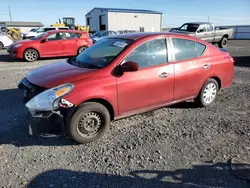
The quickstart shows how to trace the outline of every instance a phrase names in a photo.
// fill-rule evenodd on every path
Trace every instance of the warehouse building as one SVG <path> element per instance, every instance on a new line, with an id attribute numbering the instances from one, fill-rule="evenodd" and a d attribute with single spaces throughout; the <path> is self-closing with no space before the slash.
<path id="1" fill-rule="evenodd" d="M 22 34 L 23 33 L 26 33 L 30 31 L 31 29 L 36 28 L 43 27 L 44 25 L 40 22 L 30 22 L 14 21 L 0 21 L 0 27 L 14 28 L 21 29 Z"/>
<path id="2" fill-rule="evenodd" d="M 134 30 L 142 32 L 161 32 L 162 13 L 160 12 L 149 10 L 126 9 L 108 8 L 95 8 L 90 11 L 90 12 L 86 14 L 86 24 L 90 26 L 90 31 L 92 32 L 102 30 L 111 30 L 115 31 L 122 30 Z"/>

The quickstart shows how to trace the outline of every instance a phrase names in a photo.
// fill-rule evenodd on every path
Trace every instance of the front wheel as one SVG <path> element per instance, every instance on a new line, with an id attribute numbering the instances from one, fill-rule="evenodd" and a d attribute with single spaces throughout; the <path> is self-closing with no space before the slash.
<path id="1" fill-rule="evenodd" d="M 37 60 L 39 56 L 37 51 L 34 49 L 27 49 L 26 51 L 25 49 L 24 55 L 24 59 L 29 62 L 32 62 Z"/>
<path id="2" fill-rule="evenodd" d="M 201 90 L 198 96 L 195 100 L 196 104 L 201 107 L 205 107 L 211 105 L 214 101 L 217 95 L 219 88 L 218 82 L 214 79 L 209 79 L 204 85 Z"/>
<path id="3" fill-rule="evenodd" d="M 221 48 L 225 48 L 227 46 L 228 40 L 226 37 L 223 37 L 221 41 L 219 41 L 218 46 Z"/>
<path id="4" fill-rule="evenodd" d="M 72 139 L 78 143 L 82 144 L 91 142 L 96 140 L 100 138 L 104 135 L 108 128 L 110 123 L 110 115 L 108 110 L 106 107 L 99 103 L 93 102 L 87 102 L 80 105 L 80 106 L 77 110 L 72 117 L 68 126 L 67 127 L 67 131 L 69 135 Z"/>

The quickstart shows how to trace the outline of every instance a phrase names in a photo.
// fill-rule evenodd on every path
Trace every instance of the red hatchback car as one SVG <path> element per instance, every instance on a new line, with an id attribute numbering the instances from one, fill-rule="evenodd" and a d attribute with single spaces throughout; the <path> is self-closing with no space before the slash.
<path id="1" fill-rule="evenodd" d="M 41 67 L 29 73 L 19 84 L 19 88 L 24 90 L 24 99 L 31 118 L 50 120 L 50 125 L 48 122 L 42 124 L 31 122 L 29 126 L 30 134 L 38 133 L 43 136 L 51 136 L 51 134 L 61 135 L 66 133 L 78 143 L 85 143 L 93 141 L 101 137 L 105 132 L 109 126 L 110 122 L 116 119 L 144 112 L 161 107 L 187 100 L 193 99 L 200 106 L 204 107 L 212 104 L 216 97 L 219 90 L 229 87 L 232 83 L 234 75 L 234 61 L 228 52 L 219 49 L 208 43 L 197 38 L 179 34 L 159 33 L 136 33 L 115 36 L 103 39 L 90 47 L 76 57 L 60 62 Z"/>
<path id="2" fill-rule="evenodd" d="M 39 58 L 50 57 L 73 56 L 75 56 L 80 53 L 91 45 L 92 45 L 92 41 L 89 37 L 88 33 L 79 31 L 71 30 L 57 30 L 55 31 L 49 31 L 41 34 L 31 39 L 18 41 L 12 44 L 7 50 L 10 54 L 10 56 L 14 58 L 25 59 L 26 61 L 33 62 Z"/>

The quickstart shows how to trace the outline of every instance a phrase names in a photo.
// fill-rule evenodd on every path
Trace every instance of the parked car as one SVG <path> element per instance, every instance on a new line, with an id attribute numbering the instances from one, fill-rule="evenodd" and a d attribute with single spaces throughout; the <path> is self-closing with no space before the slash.
<path id="1" fill-rule="evenodd" d="M 48 118 L 53 122 L 51 124 L 47 123 L 40 124 L 30 123 L 30 134 L 38 134 L 42 135 L 55 133 L 60 135 L 66 131 L 68 135 L 78 143 L 85 143 L 93 141 L 101 137 L 107 130 L 111 121 L 124 117 L 187 100 L 193 99 L 198 105 L 203 107 L 211 105 L 215 100 L 218 92 L 230 86 L 234 76 L 234 60 L 225 49 L 221 50 L 210 44 L 197 38 L 178 34 L 154 33 L 134 33 L 105 38 L 90 47 L 76 57 L 63 61 L 41 67 L 31 72 L 19 83 L 18 87 L 24 90 L 24 100 L 31 117 L 42 120 Z M 54 121 L 60 122 L 58 125 Z"/>
<path id="2" fill-rule="evenodd" d="M 97 32 L 92 35 L 91 36 L 92 41 L 93 39 L 93 43 L 94 43 L 106 37 L 117 35 L 118 33 L 114 31 L 97 31 Z"/>
<path id="3" fill-rule="evenodd" d="M 9 36 L 4 33 L 0 32 L 0 49 L 6 48 L 7 47 L 11 45 L 12 43 L 13 45 L 13 40 L 12 40 L 11 36 Z"/>
<path id="4" fill-rule="evenodd" d="M 233 35 L 233 30 L 232 28 L 228 29 L 229 28 L 215 27 L 212 23 L 206 22 L 196 22 L 194 23 L 184 23 L 181 27 L 172 29 L 168 32 L 187 34 L 185 35 L 195 36 L 201 39 L 214 44 L 218 44 L 220 48 L 224 48 L 227 46 L 228 40 L 228 39 L 232 39 Z"/>
<path id="5" fill-rule="evenodd" d="M 38 58 L 49 57 L 71 56 L 75 56 L 80 53 L 91 45 L 92 45 L 92 40 L 89 38 L 88 33 L 79 31 L 71 30 L 54 30 L 56 31 L 51 31 L 43 33 L 31 39 L 18 41 L 12 44 L 7 50 L 12 58 L 23 59 L 30 62 L 36 61 Z"/>
<path id="6" fill-rule="evenodd" d="M 49 27 L 42 27 L 35 29 L 33 29 L 26 34 L 23 35 L 23 39 L 29 39 L 37 36 L 42 33 L 49 31 L 58 30 L 69 30 L 69 27 L 55 27 L 51 26 Z"/>
<path id="7" fill-rule="evenodd" d="M 136 30 L 120 30 L 116 32 L 119 34 L 123 34 L 127 33 L 140 32 Z"/>

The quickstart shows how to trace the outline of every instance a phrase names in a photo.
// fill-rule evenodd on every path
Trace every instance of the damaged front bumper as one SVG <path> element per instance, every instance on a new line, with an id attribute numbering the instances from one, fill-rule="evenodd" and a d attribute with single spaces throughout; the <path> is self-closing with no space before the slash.
<path id="1" fill-rule="evenodd" d="M 29 109 L 28 108 L 29 113 L 28 118 L 29 119 L 28 130 L 29 135 L 34 136 L 52 137 L 65 136 L 66 136 L 66 127 L 69 122 L 70 118 L 72 115 L 74 111 L 74 107 L 68 108 L 61 108 L 61 106 L 58 110 L 44 111 L 39 112 L 39 111 L 34 112 Z"/>
<path id="2" fill-rule="evenodd" d="M 51 109 L 45 110 L 47 111 L 42 111 L 35 109 L 30 109 L 26 106 L 27 111 L 28 109 L 28 131 L 29 135 L 36 136 L 52 137 L 65 136 L 66 134 L 66 127 L 69 122 L 70 118 L 74 112 L 75 106 L 71 103 L 62 98 L 61 98 L 57 108 Z M 29 101 L 34 97 L 45 90 L 47 89 L 43 88 L 42 88 L 31 83 L 26 79 L 24 79 L 18 84 L 18 88 L 24 91 L 23 99 L 23 103 L 26 105 L 28 101 Z"/>

